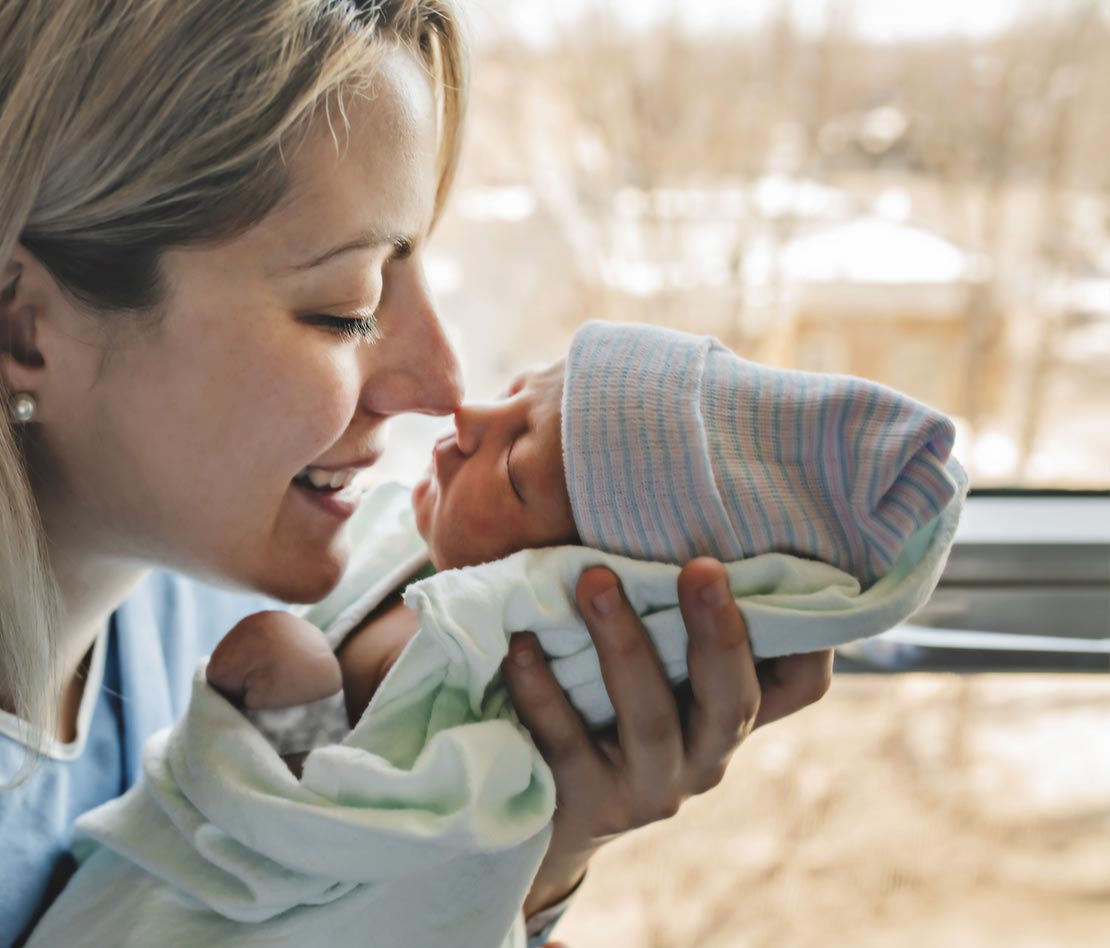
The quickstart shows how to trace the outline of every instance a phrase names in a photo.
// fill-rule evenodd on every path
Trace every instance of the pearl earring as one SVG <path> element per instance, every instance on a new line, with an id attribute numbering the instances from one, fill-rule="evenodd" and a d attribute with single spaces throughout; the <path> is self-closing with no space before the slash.
<path id="1" fill-rule="evenodd" d="M 35 413 L 37 405 L 33 396 L 28 393 L 18 393 L 10 397 L 9 404 L 10 416 L 15 423 L 24 424 L 31 421 Z"/>

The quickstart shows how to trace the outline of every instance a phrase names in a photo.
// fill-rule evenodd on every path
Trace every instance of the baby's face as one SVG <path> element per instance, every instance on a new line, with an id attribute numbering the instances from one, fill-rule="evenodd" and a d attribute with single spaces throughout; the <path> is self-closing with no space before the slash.
<path id="1" fill-rule="evenodd" d="M 561 438 L 561 404 L 565 359 L 546 368 L 521 374 L 497 402 L 462 406 L 455 414 L 455 431 L 441 437 L 435 446 L 429 471 L 413 490 L 412 499 L 417 528 L 428 545 L 436 569 L 456 568 L 495 560 L 524 549 L 578 542 L 563 466 Z"/>

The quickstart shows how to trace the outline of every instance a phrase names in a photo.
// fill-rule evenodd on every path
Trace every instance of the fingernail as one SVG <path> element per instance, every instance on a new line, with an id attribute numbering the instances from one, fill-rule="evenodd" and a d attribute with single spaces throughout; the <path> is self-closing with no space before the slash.
<path id="1" fill-rule="evenodd" d="M 526 667 L 532 664 L 535 659 L 535 649 L 526 636 L 516 636 L 511 645 L 510 652 L 513 662 L 520 667 Z"/>
<path id="2" fill-rule="evenodd" d="M 708 584 L 700 590 L 699 597 L 704 605 L 711 608 L 716 608 L 727 602 L 732 597 L 724 576 L 719 579 Z"/>
<path id="3" fill-rule="evenodd" d="M 603 616 L 609 616 L 617 607 L 620 600 L 620 595 L 617 587 L 614 585 L 604 592 L 593 597 L 592 602 L 594 609 Z"/>

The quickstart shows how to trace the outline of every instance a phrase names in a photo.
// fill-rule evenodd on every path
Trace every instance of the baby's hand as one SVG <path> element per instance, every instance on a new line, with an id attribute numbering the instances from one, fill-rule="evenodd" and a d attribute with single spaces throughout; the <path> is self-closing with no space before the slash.
<path id="1" fill-rule="evenodd" d="M 206 671 L 207 682 L 239 706 L 252 709 L 293 707 L 322 699 L 338 692 L 343 684 L 339 664 L 321 631 L 306 621 L 283 611 L 253 613 L 239 622 L 217 646 L 209 660 Z"/>

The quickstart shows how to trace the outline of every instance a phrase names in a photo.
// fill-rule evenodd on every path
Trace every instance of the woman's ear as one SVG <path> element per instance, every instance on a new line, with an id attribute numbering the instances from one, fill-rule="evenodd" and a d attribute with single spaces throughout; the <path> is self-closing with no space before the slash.
<path id="1" fill-rule="evenodd" d="M 27 253 L 24 248 L 18 247 L 13 257 L 4 268 L 0 288 L 0 373 L 11 391 L 23 391 L 19 378 L 22 369 L 37 369 L 43 366 L 42 354 L 35 348 L 35 310 L 30 298 L 32 294 L 25 275 Z"/>
<path id="2" fill-rule="evenodd" d="M 73 388 L 75 366 L 72 355 L 75 349 L 85 349 L 97 343 L 89 318 L 65 292 L 49 270 L 24 246 L 19 243 L 8 261 L 0 269 L 0 379 L 9 394 L 26 392 L 38 400 L 41 417 L 45 402 L 53 401 L 54 390 L 66 391 Z"/>

